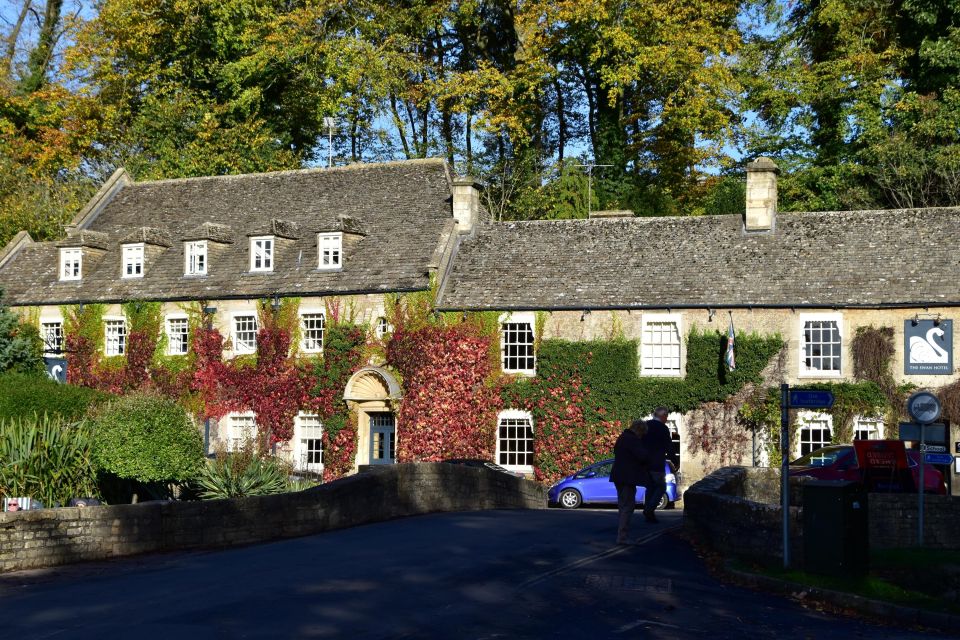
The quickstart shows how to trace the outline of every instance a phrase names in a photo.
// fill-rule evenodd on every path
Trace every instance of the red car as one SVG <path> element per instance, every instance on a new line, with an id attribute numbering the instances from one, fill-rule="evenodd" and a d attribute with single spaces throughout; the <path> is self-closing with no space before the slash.
<path id="1" fill-rule="evenodd" d="M 833 445 L 818 449 L 790 463 L 789 474 L 794 477 L 810 477 L 822 480 L 836 480 L 863 481 L 853 445 Z M 931 464 L 925 464 L 924 475 L 925 493 L 946 495 L 946 488 L 943 473 Z M 920 451 L 908 449 L 906 453 L 909 467 L 913 476 L 915 486 L 919 484 L 919 466 L 922 455 Z"/>

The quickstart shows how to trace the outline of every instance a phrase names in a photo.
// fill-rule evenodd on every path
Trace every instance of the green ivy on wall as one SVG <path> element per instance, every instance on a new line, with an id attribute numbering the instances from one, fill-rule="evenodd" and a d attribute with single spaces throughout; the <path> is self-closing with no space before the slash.
<path id="1" fill-rule="evenodd" d="M 848 382 L 803 384 L 804 388 L 827 390 L 832 392 L 835 400 L 832 409 L 819 411 L 831 415 L 833 424 L 832 443 L 849 443 L 853 439 L 854 421 L 857 416 L 883 416 L 891 411 L 891 405 L 882 387 L 873 381 L 852 383 Z M 781 464 L 780 436 L 781 422 L 779 388 L 769 388 L 762 390 L 741 408 L 740 415 L 746 424 L 767 434 L 766 442 L 771 467 Z M 791 411 L 789 427 L 790 443 L 796 443 L 800 425 L 797 419 L 797 411 Z"/>
<path id="2" fill-rule="evenodd" d="M 687 412 L 709 402 L 721 402 L 736 394 L 748 383 L 762 383 L 762 371 L 784 346 L 781 336 L 737 335 L 737 370 L 728 373 L 723 362 L 727 336 L 717 331 L 700 331 L 694 328 L 686 338 L 687 355 L 685 376 L 681 378 L 657 378 L 639 376 L 638 341 L 621 339 L 572 342 L 558 339 L 542 340 L 537 356 L 537 376 L 533 378 L 516 378 L 502 386 L 503 407 L 527 410 L 531 413 L 536 431 L 535 465 L 538 478 L 549 481 L 610 453 L 615 436 L 633 419 L 646 417 L 659 405 L 678 412 Z"/>

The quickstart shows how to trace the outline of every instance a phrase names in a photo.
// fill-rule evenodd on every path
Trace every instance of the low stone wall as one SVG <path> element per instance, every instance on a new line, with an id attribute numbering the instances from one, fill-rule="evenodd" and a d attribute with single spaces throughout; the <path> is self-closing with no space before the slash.
<path id="1" fill-rule="evenodd" d="M 547 508 L 546 489 L 536 483 L 491 470 L 439 463 L 390 465 L 301 492 L 239 499 L 196 502 L 167 502 L 0 513 L 0 571 L 13 571 L 151 552 L 238 545 L 299 536 L 407 516 L 436 512 L 490 509 Z"/>
<path id="2" fill-rule="evenodd" d="M 685 528 L 722 554 L 770 564 L 782 562 L 782 510 L 780 506 L 780 469 L 741 467 L 726 467 L 715 472 L 695 484 L 683 496 Z M 871 549 L 909 548 L 917 545 L 918 515 L 916 494 L 888 494 L 872 493 L 868 495 L 869 543 Z M 924 529 L 925 547 L 960 550 L 960 500 L 947 496 L 925 496 Z M 792 478 L 790 484 L 791 501 L 790 531 L 792 564 L 802 567 L 803 479 Z"/>
<path id="3" fill-rule="evenodd" d="M 766 564 L 782 563 L 782 510 L 779 504 L 779 469 L 740 467 L 725 467 L 697 482 L 684 493 L 684 526 L 693 534 L 714 549 L 724 554 Z M 795 562 L 802 562 L 802 543 L 798 508 L 790 506 L 791 555 Z"/>
<path id="4" fill-rule="evenodd" d="M 905 494 L 884 494 L 870 493 L 868 499 L 870 548 L 875 549 L 908 548 L 916 546 L 918 535 L 918 496 Z M 960 499 L 950 496 L 934 496 L 926 495 L 924 499 L 924 546 L 928 548 L 958 550 L 960 545 Z"/>

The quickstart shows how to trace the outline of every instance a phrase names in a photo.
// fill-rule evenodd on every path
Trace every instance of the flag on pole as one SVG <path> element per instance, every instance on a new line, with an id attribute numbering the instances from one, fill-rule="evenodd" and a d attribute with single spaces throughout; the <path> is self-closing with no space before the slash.
<path id="1" fill-rule="evenodd" d="M 736 367 L 734 347 L 735 343 L 735 333 L 731 310 L 730 315 L 730 321 L 728 333 L 726 354 L 725 355 L 725 360 L 728 371 L 734 371 Z"/>

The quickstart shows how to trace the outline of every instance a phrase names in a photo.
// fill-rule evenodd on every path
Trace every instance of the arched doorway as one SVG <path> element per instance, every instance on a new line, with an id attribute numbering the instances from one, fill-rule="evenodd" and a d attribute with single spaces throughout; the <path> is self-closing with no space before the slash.
<path id="1" fill-rule="evenodd" d="M 358 438 L 356 465 L 393 464 L 396 458 L 396 428 L 393 404 L 403 396 L 396 378 L 389 372 L 379 367 L 368 366 L 357 371 L 347 383 L 344 394 L 344 398 L 351 410 L 357 412 Z"/>

